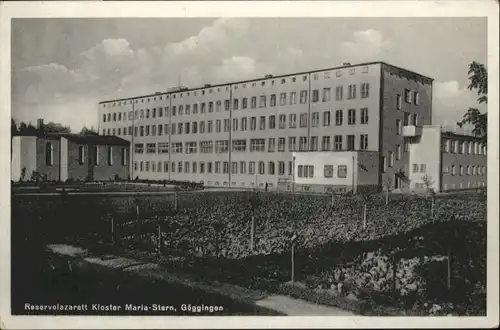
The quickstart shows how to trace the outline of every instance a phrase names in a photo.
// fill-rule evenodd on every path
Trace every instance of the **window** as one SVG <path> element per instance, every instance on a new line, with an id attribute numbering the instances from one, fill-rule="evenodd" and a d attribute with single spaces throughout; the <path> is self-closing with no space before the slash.
<path id="1" fill-rule="evenodd" d="M 236 132 L 238 129 L 238 120 L 237 118 L 233 118 L 232 129 L 233 132 Z"/>
<path id="2" fill-rule="evenodd" d="M 257 122 L 256 117 L 251 117 L 250 127 L 250 131 L 251 129 L 252 131 L 256 130 L 256 128 Z"/>
<path id="3" fill-rule="evenodd" d="M 200 133 L 205 133 L 205 123 L 204 121 L 200 121 L 199 124 L 199 129 Z"/>
<path id="4" fill-rule="evenodd" d="M 174 148 L 174 153 L 182 153 L 182 143 L 180 142 L 176 142 L 173 144 Z"/>
<path id="5" fill-rule="evenodd" d="M 237 140 L 233 140 L 232 143 L 232 151 L 242 152 L 246 151 L 246 143 L 247 143 L 246 139 L 239 139 Z"/>
<path id="6" fill-rule="evenodd" d="M 303 170 L 304 166 L 303 165 L 299 165 L 298 167 L 297 174 L 298 177 L 303 177 Z"/>
<path id="7" fill-rule="evenodd" d="M 334 147 L 336 151 L 339 151 L 343 149 L 343 140 L 342 135 L 335 135 L 334 140 L 335 138 L 335 143 Z"/>
<path id="8" fill-rule="evenodd" d="M 128 157 L 127 152 L 127 148 L 121 148 L 121 164 L 124 166 L 128 165 L 127 164 L 127 159 Z"/>
<path id="9" fill-rule="evenodd" d="M 275 150 L 275 138 L 269 138 L 268 143 L 268 152 L 274 152 Z"/>
<path id="10" fill-rule="evenodd" d="M 300 120 L 299 124 L 301 128 L 307 127 L 307 113 L 301 113 L 300 116 Z"/>
<path id="11" fill-rule="evenodd" d="M 108 148 L 108 152 L 107 159 L 108 157 L 107 161 L 109 166 L 113 165 L 113 152 L 112 152 L 113 150 L 111 146 L 109 146 Z"/>
<path id="12" fill-rule="evenodd" d="M 145 171 L 148 172 L 149 172 L 150 168 L 150 163 L 151 162 L 147 161 L 145 163 Z"/>
<path id="13" fill-rule="evenodd" d="M 394 165 L 394 155 L 392 151 L 389 151 L 388 154 L 389 155 L 388 160 L 389 158 L 388 162 L 388 166 L 390 167 L 393 167 Z"/>
<path id="14" fill-rule="evenodd" d="M 284 152 L 285 150 L 285 138 L 283 137 L 279 137 L 278 140 L 278 152 Z"/>
<path id="15" fill-rule="evenodd" d="M 285 173 L 285 162 L 283 161 L 279 161 L 278 164 L 278 174 L 280 175 L 284 175 Z"/>
<path id="16" fill-rule="evenodd" d="M 242 118 L 241 119 L 241 131 L 246 131 L 247 129 L 247 119 L 248 118 L 244 117 Z"/>
<path id="17" fill-rule="evenodd" d="M 284 92 L 282 93 L 280 93 L 280 104 L 281 106 L 286 105 L 286 93 Z"/>
<path id="18" fill-rule="evenodd" d="M 228 119 L 224 119 L 224 132 L 229 132 L 230 130 L 230 120 Z"/>
<path id="19" fill-rule="evenodd" d="M 228 140 L 218 140 L 220 141 L 216 141 L 215 148 L 215 152 L 218 153 L 227 153 L 228 151 Z"/>
<path id="20" fill-rule="evenodd" d="M 175 172 L 175 162 L 172 162 L 171 165 L 171 172 Z"/>
<path id="21" fill-rule="evenodd" d="M 401 110 L 402 108 L 402 97 L 399 93 L 397 96 L 397 102 L 396 106 L 397 110 Z"/>
<path id="22" fill-rule="evenodd" d="M 239 100 L 238 99 L 234 99 L 233 104 L 233 110 L 238 110 L 239 102 Z"/>
<path id="23" fill-rule="evenodd" d="M 411 123 L 409 123 L 410 115 L 408 112 L 404 112 L 404 115 L 403 126 L 407 126 Z"/>
<path id="24" fill-rule="evenodd" d="M 401 135 L 402 133 L 402 129 L 401 120 L 396 120 L 396 134 Z"/>
<path id="25" fill-rule="evenodd" d="M 264 175 L 265 173 L 265 163 L 262 161 L 260 161 L 259 164 L 259 173 L 260 175 Z"/>
<path id="26" fill-rule="evenodd" d="M 318 127 L 319 123 L 319 112 L 314 112 L 312 113 L 311 126 L 314 127 Z"/>
<path id="27" fill-rule="evenodd" d="M 347 135 L 347 149 L 352 151 L 353 150 L 355 149 L 355 136 L 353 135 Z"/>
<path id="28" fill-rule="evenodd" d="M 268 174 L 270 175 L 274 175 L 275 173 L 275 163 L 273 161 L 269 161 L 271 162 L 268 162 Z"/>
<path id="29" fill-rule="evenodd" d="M 271 115 L 269 118 L 269 129 L 275 129 L 276 127 L 276 117 L 275 115 Z"/>
<path id="30" fill-rule="evenodd" d="M 317 90 L 313 90 L 312 93 L 312 102 L 318 102 L 319 100 L 319 90 L 315 89 Z"/>
<path id="31" fill-rule="evenodd" d="M 267 99 L 265 95 L 261 95 L 259 105 L 260 108 L 265 108 L 266 106 L 266 99 Z"/>
<path id="32" fill-rule="evenodd" d="M 282 114 L 280 115 L 279 116 L 279 128 L 281 129 L 285 129 L 286 125 L 286 115 Z"/>
<path id="33" fill-rule="evenodd" d="M 323 136 L 322 139 L 322 151 L 327 151 L 331 150 L 331 141 L 330 136 Z"/>
<path id="34" fill-rule="evenodd" d="M 367 134 L 363 134 L 361 135 L 360 136 L 360 150 L 367 150 L 368 148 L 368 136 Z"/>
<path id="35" fill-rule="evenodd" d="M 334 169 L 333 165 L 324 165 L 324 177 L 327 178 L 331 178 L 333 177 L 333 173 Z"/>
<path id="36" fill-rule="evenodd" d="M 459 166 L 459 175 L 463 175 L 464 173 L 464 166 L 460 165 Z"/>
<path id="37" fill-rule="evenodd" d="M 348 86 L 348 99 L 355 99 L 356 97 L 356 85 L 353 84 Z"/>
<path id="38" fill-rule="evenodd" d="M 369 96 L 369 83 L 362 83 L 361 86 L 361 98 L 368 98 Z"/>
<path id="39" fill-rule="evenodd" d="M 401 160 L 402 156 L 402 150 L 401 145 L 396 145 L 396 160 Z"/>
<path id="40" fill-rule="evenodd" d="M 296 114 L 289 114 L 289 128 L 296 128 Z"/>
<path id="41" fill-rule="evenodd" d="M 405 89 L 404 94 L 405 98 L 405 102 L 407 103 L 411 103 L 411 91 L 409 89 Z"/>
<path id="42" fill-rule="evenodd" d="M 85 162 L 85 147 L 83 146 L 79 146 L 78 149 L 78 160 L 79 164 L 84 164 Z"/>
<path id="43" fill-rule="evenodd" d="M 324 88 L 323 91 L 322 100 L 323 102 L 327 102 L 330 101 L 331 97 L 331 88 Z"/>
<path id="44" fill-rule="evenodd" d="M 307 137 L 303 136 L 299 137 L 299 151 L 307 151 Z"/>
<path id="45" fill-rule="evenodd" d="M 246 162 L 244 161 L 240 161 L 240 174 L 245 174 L 246 172 Z"/>
<path id="46" fill-rule="evenodd" d="M 255 174 L 255 162 L 251 161 L 249 163 L 249 174 L 251 175 Z"/>
<path id="47" fill-rule="evenodd" d="M 183 123 L 178 123 L 177 126 L 177 134 L 183 134 Z"/>
<path id="48" fill-rule="evenodd" d="M 216 161 L 215 164 L 215 169 L 214 173 L 219 174 L 221 170 L 221 165 L 220 161 Z"/>
<path id="49" fill-rule="evenodd" d="M 347 166 L 345 165 L 339 165 L 337 169 L 337 177 L 340 178 L 346 178 L 347 176 Z"/>
<path id="50" fill-rule="evenodd" d="M 343 100 L 343 86 L 337 86 L 336 89 L 336 100 L 339 101 Z"/>
<path id="51" fill-rule="evenodd" d="M 331 112 L 329 111 L 324 111 L 323 114 L 323 126 L 330 126 L 331 122 Z"/>
<path id="52" fill-rule="evenodd" d="M 158 144 L 158 153 L 161 154 L 169 153 L 169 143 L 167 142 L 161 142 L 159 143 Z"/>
<path id="53" fill-rule="evenodd" d="M 213 153 L 214 150 L 213 145 L 213 141 L 200 141 L 200 153 Z"/>
<path id="54" fill-rule="evenodd" d="M 175 135 L 176 133 L 176 127 L 175 123 L 172 123 L 171 126 L 171 135 Z"/>
<path id="55" fill-rule="evenodd" d="M 250 151 L 253 152 L 264 152 L 265 150 L 265 139 L 250 139 Z"/>
<path id="56" fill-rule="evenodd" d="M 335 113 L 336 120 L 336 124 L 337 126 L 341 126 L 343 123 L 343 110 L 336 110 L 336 115 Z"/>
<path id="57" fill-rule="evenodd" d="M 142 143 L 136 143 L 134 146 L 135 153 L 138 154 L 142 154 L 144 151 L 144 144 Z"/>
<path id="58" fill-rule="evenodd" d="M 146 146 L 146 151 L 148 154 L 155 153 L 156 153 L 156 143 L 148 143 Z"/>
<path id="59" fill-rule="evenodd" d="M 238 163 L 236 162 L 232 162 L 231 165 L 231 173 L 233 174 L 237 174 L 238 170 Z"/>
<path id="60" fill-rule="evenodd" d="M 242 109 L 247 109 L 248 105 L 248 97 L 247 99 L 246 97 L 242 99 Z"/>
<path id="61" fill-rule="evenodd" d="M 259 129 L 261 130 L 265 130 L 266 128 L 266 117 L 264 116 L 260 116 L 259 125 Z"/>
<path id="62" fill-rule="evenodd" d="M 300 103 L 303 104 L 307 103 L 307 91 L 305 90 L 301 91 L 300 92 Z"/>
<path id="63" fill-rule="evenodd" d="M 361 124 L 368 124 L 368 108 L 361 108 L 361 119 L 360 117 Z"/>
<path id="64" fill-rule="evenodd" d="M 272 94 L 270 97 L 270 105 L 271 107 L 275 107 L 276 105 L 276 94 Z"/>
<path id="65" fill-rule="evenodd" d="M 185 152 L 186 154 L 190 154 L 197 153 L 197 142 L 186 142 L 185 145 Z"/>
<path id="66" fill-rule="evenodd" d="M 296 104 L 296 92 L 291 92 L 290 95 L 290 105 Z"/>
<path id="67" fill-rule="evenodd" d="M 420 164 L 420 173 L 425 173 L 426 171 L 426 164 Z"/>
<path id="68" fill-rule="evenodd" d="M 158 136 L 161 136 L 163 133 L 163 125 L 159 124 L 161 125 L 158 125 L 158 130 L 157 128 L 158 134 Z"/>
<path id="69" fill-rule="evenodd" d="M 220 120 L 216 120 L 216 132 L 219 133 L 221 132 L 222 125 L 222 121 Z"/>
<path id="70" fill-rule="evenodd" d="M 183 163 L 179 161 L 177 164 L 178 164 L 177 167 L 177 171 L 178 173 L 182 173 L 183 171 Z"/>
<path id="71" fill-rule="evenodd" d="M 290 161 L 288 163 L 288 175 L 292 175 L 294 170 L 293 167 L 293 163 L 294 162 Z"/>
<path id="72" fill-rule="evenodd" d="M 288 143 L 289 147 L 289 151 L 296 151 L 296 137 L 289 137 L 288 141 L 289 141 Z"/>
<path id="73" fill-rule="evenodd" d="M 255 96 L 251 98 L 251 108 L 254 109 L 256 108 L 257 101 L 257 97 Z"/>
<path id="74" fill-rule="evenodd" d="M 310 150 L 313 151 L 317 151 L 318 149 L 318 137 L 316 136 L 311 136 L 311 143 Z"/>
<path id="75" fill-rule="evenodd" d="M 348 112 L 348 124 L 351 125 L 355 125 L 356 121 L 356 110 L 354 109 L 349 109 Z"/>
<path id="76" fill-rule="evenodd" d="M 190 128 L 190 124 L 191 123 L 187 122 L 184 124 L 185 130 L 185 134 L 190 134 L 190 130 L 191 126 Z"/>

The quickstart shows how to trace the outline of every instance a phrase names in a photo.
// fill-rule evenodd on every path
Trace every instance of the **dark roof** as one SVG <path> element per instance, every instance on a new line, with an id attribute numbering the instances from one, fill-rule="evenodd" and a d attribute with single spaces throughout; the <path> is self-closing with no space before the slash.
<path id="1" fill-rule="evenodd" d="M 121 145 L 126 146 L 130 145 L 130 142 L 124 139 L 114 136 L 94 135 L 62 133 L 38 133 L 34 134 L 21 134 L 21 136 L 35 136 L 39 138 L 52 138 L 59 139 L 62 137 L 79 144 L 105 145 Z"/>
<path id="2" fill-rule="evenodd" d="M 374 61 L 363 63 L 350 65 L 346 65 L 328 68 L 307 71 L 301 72 L 296 72 L 287 74 L 277 75 L 271 75 L 271 77 L 263 77 L 246 80 L 229 82 L 226 83 L 210 85 L 210 87 L 204 86 L 177 91 L 161 92 L 155 92 L 155 93 L 138 96 L 102 101 L 98 103 L 101 104 L 120 101 L 125 101 L 139 99 L 147 97 L 152 97 L 171 94 L 182 93 L 204 89 L 209 88 L 214 88 L 232 85 L 259 81 L 273 79 L 282 78 L 297 75 L 316 73 L 329 70 L 333 70 L 378 64 L 380 64 L 421 77 L 432 82 L 434 79 L 414 72 L 412 71 L 395 66 L 382 61 Z"/>
<path id="3" fill-rule="evenodd" d="M 441 132 L 441 136 L 444 138 L 452 138 L 460 140 L 476 141 L 480 142 L 484 140 L 484 138 L 479 136 L 470 135 L 460 134 L 452 132 L 448 132 L 444 131 L 446 132 Z"/>

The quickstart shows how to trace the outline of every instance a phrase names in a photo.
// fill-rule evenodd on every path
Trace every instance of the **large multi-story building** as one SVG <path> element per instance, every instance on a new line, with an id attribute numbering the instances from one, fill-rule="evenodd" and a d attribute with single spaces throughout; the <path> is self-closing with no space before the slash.
<path id="1" fill-rule="evenodd" d="M 164 93 L 99 102 L 99 132 L 104 135 L 116 135 L 131 142 L 131 178 L 182 180 L 202 182 L 207 186 L 246 187 L 263 187 L 291 189 L 295 184 L 309 187 L 301 166 L 297 160 L 322 159 L 325 152 L 332 165 L 340 159 L 355 159 L 358 166 L 352 167 L 357 171 L 359 167 L 368 170 L 356 176 L 356 180 L 338 180 L 330 186 L 323 183 L 325 177 L 318 177 L 315 185 L 319 189 L 354 189 L 358 186 L 382 187 L 388 181 L 394 190 L 412 186 L 409 181 L 412 171 L 410 146 L 421 134 L 423 126 L 432 124 L 432 87 L 433 79 L 383 62 L 373 62 L 355 65 L 346 64 L 335 68 L 276 76 L 268 75 L 262 78 L 190 89 L 183 87 L 171 89 Z M 369 164 L 371 172 L 359 160 Z"/>

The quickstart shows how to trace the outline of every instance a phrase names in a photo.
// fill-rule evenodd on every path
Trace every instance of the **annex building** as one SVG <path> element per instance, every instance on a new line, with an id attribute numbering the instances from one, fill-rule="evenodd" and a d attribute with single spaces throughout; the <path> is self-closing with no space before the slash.
<path id="1" fill-rule="evenodd" d="M 99 134 L 119 137 L 131 142 L 130 173 L 131 178 L 181 180 L 201 182 L 206 186 L 249 188 L 267 186 L 272 189 L 316 191 L 378 189 L 388 185 L 393 190 L 423 189 L 429 184 L 437 191 L 485 186 L 486 147 L 478 138 L 443 133 L 440 127 L 432 126 L 432 91 L 433 79 L 383 62 L 372 62 L 355 65 L 347 64 L 334 68 L 276 76 L 268 75 L 259 79 L 204 86 L 199 88 L 176 87 L 165 92 L 99 103 Z"/>

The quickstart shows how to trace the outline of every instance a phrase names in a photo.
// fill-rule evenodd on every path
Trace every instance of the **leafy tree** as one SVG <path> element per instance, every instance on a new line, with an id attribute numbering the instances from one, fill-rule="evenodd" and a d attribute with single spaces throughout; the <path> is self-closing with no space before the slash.
<path id="1" fill-rule="evenodd" d="M 474 61 L 469 66 L 469 84 L 468 89 L 477 91 L 478 98 L 478 104 L 487 103 L 487 70 L 484 65 Z M 464 115 L 462 121 L 457 123 L 459 127 L 468 124 L 472 124 L 474 128 L 473 128 L 472 132 L 475 136 L 482 137 L 486 143 L 487 133 L 487 113 L 482 113 L 476 108 L 469 108 L 467 112 Z"/>
<path id="2" fill-rule="evenodd" d="M 88 129 L 85 125 L 81 130 L 79 134 L 88 135 L 98 135 L 98 134 L 94 129 L 93 127 L 89 128 Z"/>
<path id="3" fill-rule="evenodd" d="M 48 123 L 43 125 L 43 131 L 49 133 L 71 133 L 71 130 L 69 126 L 65 126 L 59 123 L 50 122 Z"/>

